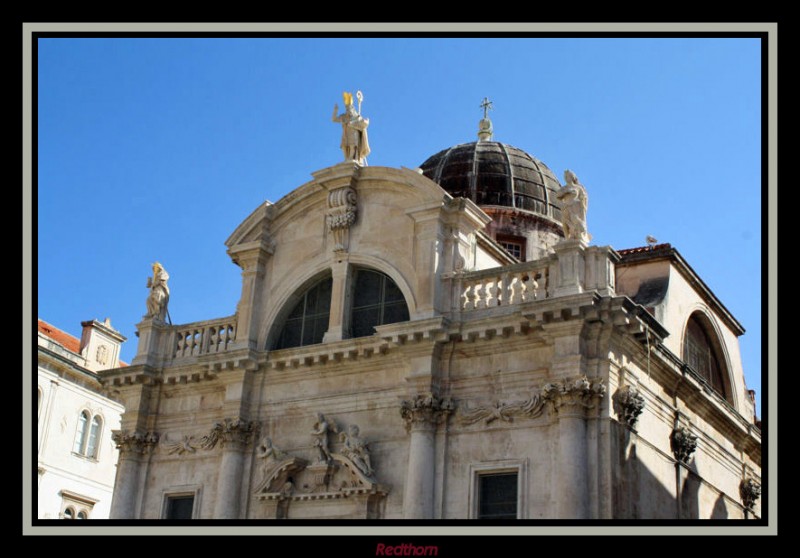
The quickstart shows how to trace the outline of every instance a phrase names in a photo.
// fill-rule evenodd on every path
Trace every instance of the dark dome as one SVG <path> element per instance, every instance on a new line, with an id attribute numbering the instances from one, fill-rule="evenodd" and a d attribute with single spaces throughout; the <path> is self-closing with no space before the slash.
<path id="1" fill-rule="evenodd" d="M 554 174 L 546 165 L 524 151 L 506 144 L 492 141 L 480 141 L 459 145 L 443 150 L 427 159 L 421 166 L 424 175 L 438 184 L 454 197 L 467 197 L 480 206 L 494 206 L 509 207 L 545 216 L 560 222 L 561 216 L 560 202 L 556 197 L 556 192 L 561 186 Z"/>

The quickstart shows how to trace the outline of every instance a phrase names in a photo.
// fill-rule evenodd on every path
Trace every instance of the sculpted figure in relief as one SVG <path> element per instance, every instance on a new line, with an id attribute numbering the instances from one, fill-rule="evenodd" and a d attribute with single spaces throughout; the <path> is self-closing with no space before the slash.
<path id="1" fill-rule="evenodd" d="M 579 240 L 587 243 L 591 238 L 588 232 L 586 218 L 588 203 L 588 196 L 584 187 L 579 181 L 576 175 L 570 170 L 564 171 L 565 185 L 557 191 L 557 196 L 562 204 L 562 220 L 565 237 L 570 240 Z"/>
<path id="2" fill-rule="evenodd" d="M 328 438 L 329 432 L 337 432 L 335 423 L 328 421 L 322 413 L 316 413 L 317 420 L 314 424 L 311 434 L 315 437 L 314 446 L 317 450 L 319 454 L 319 461 L 325 463 L 331 461 L 331 454 L 329 448 L 329 442 Z"/>
<path id="3" fill-rule="evenodd" d="M 352 94 L 347 92 L 343 93 L 345 112 L 338 115 L 338 103 L 334 107 L 332 121 L 342 124 L 342 134 L 340 146 L 343 152 L 345 160 L 352 160 L 362 165 L 366 165 L 366 158 L 370 151 L 368 140 L 367 129 L 370 120 L 361 116 L 360 107 L 363 96 L 359 90 L 356 95 L 359 102 L 358 112 L 354 106 Z"/>
<path id="4" fill-rule="evenodd" d="M 151 290 L 146 302 L 147 306 L 147 313 L 144 318 L 151 318 L 163 322 L 165 321 L 167 314 L 167 307 L 169 299 L 169 289 L 167 283 L 169 275 L 159 262 L 152 264 L 153 276 L 147 278 L 147 286 Z"/>
<path id="5" fill-rule="evenodd" d="M 359 429 L 357 425 L 350 425 L 347 432 L 340 433 L 340 441 L 344 442 L 342 454 L 353 462 L 359 470 L 367 476 L 372 476 L 373 471 L 367 442 L 359 436 Z"/>

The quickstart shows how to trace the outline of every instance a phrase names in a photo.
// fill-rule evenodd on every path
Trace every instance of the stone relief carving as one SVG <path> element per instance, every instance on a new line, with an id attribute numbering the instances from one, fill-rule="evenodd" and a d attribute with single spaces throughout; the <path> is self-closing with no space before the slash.
<path id="1" fill-rule="evenodd" d="M 592 236 L 588 232 L 586 219 L 588 204 L 588 196 L 584 187 L 579 181 L 575 173 L 568 169 L 564 173 L 565 184 L 557 192 L 557 196 L 562 205 L 562 218 L 563 230 L 567 240 L 577 240 L 588 243 Z"/>
<path id="2" fill-rule="evenodd" d="M 542 415 L 547 404 L 551 403 L 556 410 L 563 405 L 579 405 L 585 408 L 593 408 L 595 398 L 603 397 L 605 390 L 605 386 L 600 379 L 592 383 L 583 375 L 582 377 L 564 382 L 553 382 L 544 384 L 541 388 L 532 390 L 531 394 L 525 400 L 497 401 L 492 405 L 474 407 L 460 406 L 457 413 L 457 421 L 463 425 L 471 425 L 481 421 L 487 425 L 499 419 L 511 423 L 515 417 L 536 418 Z"/>
<path id="3" fill-rule="evenodd" d="M 686 463 L 688 462 L 697 445 L 697 436 L 692 433 L 686 426 L 678 426 L 673 431 L 670 438 L 671 444 L 671 448 L 676 459 L 681 462 Z"/>
<path id="4" fill-rule="evenodd" d="M 154 432 L 146 432 L 136 431 L 132 433 L 115 429 L 112 433 L 112 438 L 117 449 L 122 453 L 130 452 L 139 453 L 143 453 L 151 451 L 159 441 L 159 434 Z"/>
<path id="5" fill-rule="evenodd" d="M 613 397 L 614 405 L 616 413 L 623 423 L 631 427 L 635 426 L 639 416 L 643 411 L 645 403 L 644 398 L 636 387 L 631 385 L 626 385 L 618 390 Z"/>
<path id="6" fill-rule="evenodd" d="M 316 421 L 313 426 L 311 433 L 314 437 L 314 446 L 318 453 L 318 463 L 327 463 L 331 461 L 331 453 L 329 447 L 329 433 L 338 433 L 338 429 L 336 423 L 327 419 L 322 413 L 316 413 Z"/>
<path id="7" fill-rule="evenodd" d="M 754 509 L 756 502 L 761 494 L 761 485 L 752 478 L 746 478 L 741 481 L 739 489 L 743 504 L 746 509 L 750 511 Z"/>
<path id="8" fill-rule="evenodd" d="M 342 454 L 351 460 L 354 464 L 362 473 L 368 477 L 372 476 L 374 472 L 372 468 L 368 445 L 366 441 L 359 436 L 359 429 L 357 425 L 350 425 L 348 430 L 340 433 L 340 439 L 343 443 Z"/>
<path id="9" fill-rule="evenodd" d="M 245 445 L 251 442 L 257 428 L 257 423 L 245 420 L 240 417 L 234 418 L 226 418 L 221 422 L 215 422 L 209 434 L 200 439 L 200 446 L 204 449 L 213 449 L 218 443 L 222 448 L 227 444 L 234 444 Z"/>
<path id="10" fill-rule="evenodd" d="M 349 229 L 355 223 L 357 216 L 357 195 L 355 189 L 349 186 L 331 191 L 328 196 L 328 212 L 327 217 L 328 227 L 334 238 L 334 251 L 347 251 L 349 247 Z"/>
<path id="11" fill-rule="evenodd" d="M 361 165 L 366 165 L 366 158 L 370 151 L 367 130 L 370 120 L 361 116 L 361 104 L 363 100 L 363 95 L 361 91 L 357 91 L 356 96 L 358 100 L 358 110 L 354 107 L 352 94 L 348 92 L 342 93 L 345 105 L 345 112 L 338 114 L 338 103 L 334 107 L 332 121 L 342 124 L 342 135 L 340 145 L 345 161 L 354 161 Z"/>
<path id="12" fill-rule="evenodd" d="M 96 356 L 96 360 L 98 364 L 103 365 L 107 364 L 108 360 L 108 349 L 106 345 L 100 345 L 97 349 Z"/>
<path id="13" fill-rule="evenodd" d="M 449 398 L 443 398 L 435 396 L 432 394 L 418 394 L 410 400 L 404 400 L 401 404 L 401 417 L 405 421 L 407 429 L 411 429 L 416 425 L 426 425 L 435 424 L 445 419 L 455 408 L 454 402 Z"/>
<path id="14" fill-rule="evenodd" d="M 169 289 L 167 283 L 169 276 L 165 269 L 158 262 L 152 263 L 153 277 L 148 277 L 146 286 L 151 290 L 146 302 L 147 308 L 147 314 L 143 317 L 159 322 L 165 322 L 168 314 Z"/>
<path id="15" fill-rule="evenodd" d="M 279 517 L 288 517 L 288 501 L 350 497 L 355 494 L 365 494 L 385 496 L 388 492 L 386 488 L 376 483 L 368 443 L 361 435 L 357 424 L 340 431 L 335 421 L 320 413 L 316 413 L 314 426 L 311 432 L 314 440 L 312 446 L 318 458 L 311 462 L 276 448 L 269 437 L 263 438 L 256 449 L 256 455 L 262 459 L 262 479 L 255 490 L 256 498 L 263 500 L 277 500 L 280 504 L 276 511 Z M 333 451 L 329 438 L 331 433 L 338 433 L 337 439 L 341 444 L 339 451 Z"/>
<path id="16" fill-rule="evenodd" d="M 197 449 L 194 436 L 184 435 L 180 441 L 174 442 L 170 442 L 166 440 L 166 435 L 161 441 L 161 447 L 170 455 L 175 454 L 182 455 L 185 453 L 195 453 Z"/>
<path id="17" fill-rule="evenodd" d="M 566 406 L 573 407 L 575 406 L 589 409 L 594 407 L 596 399 L 601 398 L 605 395 L 606 387 L 601 380 L 590 381 L 585 375 L 574 379 L 561 382 L 554 382 L 545 384 L 542 388 L 542 395 L 547 401 L 551 403 L 556 411 L 560 408 Z"/>

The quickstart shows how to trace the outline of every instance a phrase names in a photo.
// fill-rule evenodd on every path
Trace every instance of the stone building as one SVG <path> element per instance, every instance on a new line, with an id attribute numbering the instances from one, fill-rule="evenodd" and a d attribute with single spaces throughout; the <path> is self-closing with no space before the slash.
<path id="1" fill-rule="evenodd" d="M 761 435 L 744 379 L 737 339 L 744 330 L 674 248 L 664 244 L 618 251 L 609 246 L 591 245 L 586 225 L 586 188 L 567 170 L 563 186 L 546 165 L 520 149 L 492 140 L 491 123 L 484 112 L 477 141 L 437 152 L 417 169 L 366 166 L 366 150 L 351 142 L 366 141 L 367 118 L 360 121 L 359 134 L 349 134 L 345 115 L 333 117 L 342 124 L 344 162 L 312 173 L 313 178 L 274 203 L 265 202 L 248 215 L 226 241 L 228 254 L 242 272 L 241 297 L 233 315 L 174 326 L 158 318 L 167 282 L 148 304 L 148 313 L 138 326 L 139 346 L 131 366 L 102 372 L 103 383 L 126 407 L 120 430 L 114 433 L 120 455 L 112 518 L 217 518 L 240 519 L 311 518 L 499 519 L 736 518 L 760 516 Z"/>
<path id="2" fill-rule="evenodd" d="M 38 323 L 37 429 L 38 485 L 38 519 L 105 519 L 109 517 L 118 453 L 110 432 L 119 428 L 123 407 L 105 395 L 98 376 L 100 370 L 125 366 L 119 359 L 121 344 L 125 339 L 108 321 L 89 320 L 81 323 L 83 330 L 79 339 L 40 319 Z"/>

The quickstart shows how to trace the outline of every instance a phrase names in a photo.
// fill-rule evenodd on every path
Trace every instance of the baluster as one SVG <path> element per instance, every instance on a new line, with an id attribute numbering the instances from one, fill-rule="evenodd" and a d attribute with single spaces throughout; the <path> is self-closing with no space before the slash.
<path id="1" fill-rule="evenodd" d="M 548 277 L 548 269 L 545 269 L 544 272 L 539 274 L 539 281 L 537 291 L 537 298 L 541 299 L 549 297 L 548 292 L 549 284 Z"/>
<path id="2" fill-rule="evenodd" d="M 488 293 L 487 300 L 487 307 L 500 305 L 499 294 L 500 294 L 499 283 L 499 278 L 494 278 L 491 282 L 491 286 L 487 288 Z"/>
<path id="3" fill-rule="evenodd" d="M 503 305 L 511 305 L 511 277 L 510 273 L 504 273 L 501 277 L 501 281 L 500 298 L 499 303 Z"/>
<path id="4" fill-rule="evenodd" d="M 508 290 L 509 294 L 509 304 L 517 304 L 521 302 L 522 294 L 522 286 L 521 279 L 520 275 L 516 274 L 511 278 Z"/>
<path id="5" fill-rule="evenodd" d="M 483 281 L 476 286 L 475 291 L 476 300 L 475 303 L 475 309 L 481 309 L 486 307 L 486 294 L 485 289 L 486 285 Z"/>
<path id="6" fill-rule="evenodd" d="M 475 302 L 476 296 L 473 284 L 469 284 L 466 288 L 463 297 L 464 298 L 463 309 L 468 311 L 475 309 Z"/>
<path id="7" fill-rule="evenodd" d="M 536 299 L 537 294 L 536 290 L 537 290 L 538 285 L 533 271 L 527 273 L 527 278 L 524 282 L 525 287 L 523 295 L 523 301 L 526 302 L 531 301 Z"/>

